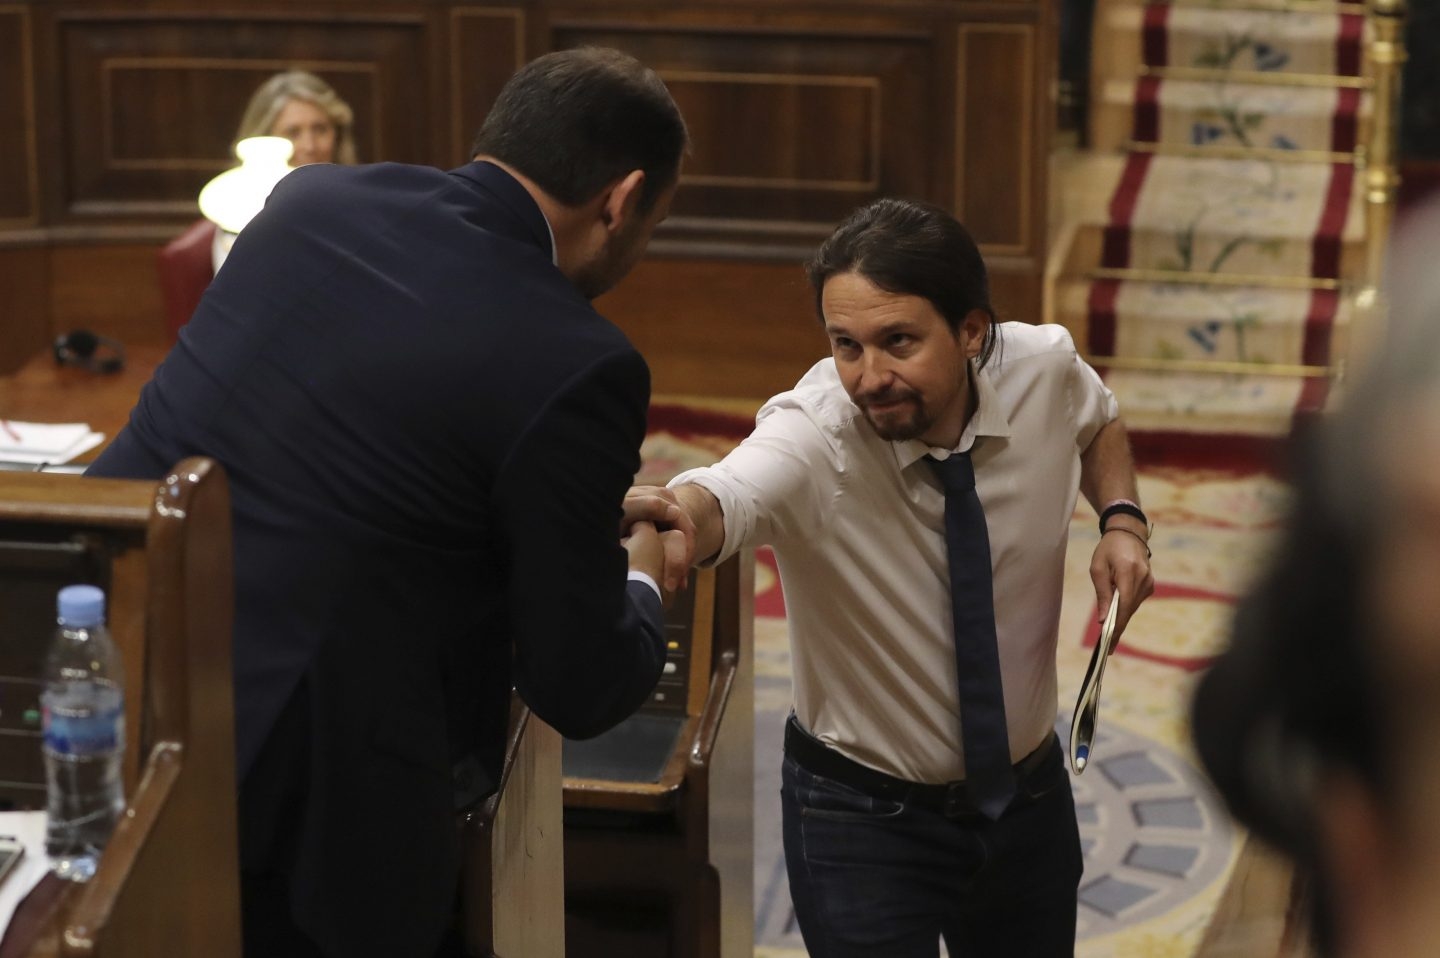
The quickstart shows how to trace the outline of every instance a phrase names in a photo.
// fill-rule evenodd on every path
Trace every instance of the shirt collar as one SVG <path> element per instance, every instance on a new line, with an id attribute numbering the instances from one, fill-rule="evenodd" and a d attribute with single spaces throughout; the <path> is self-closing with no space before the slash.
<path id="1" fill-rule="evenodd" d="M 552 264 L 558 268 L 558 250 L 555 239 L 553 229 L 546 216 L 545 221 L 549 238 Z M 544 215 L 542 209 L 542 216 Z"/>
<path id="2" fill-rule="evenodd" d="M 966 452 L 972 448 L 977 439 L 984 436 L 1007 437 L 1011 436 L 1011 426 L 989 376 L 982 375 L 976 370 L 972 358 L 967 365 L 970 384 L 977 398 L 977 409 L 962 432 L 959 442 L 954 449 L 940 449 L 917 439 L 891 443 L 899 468 L 903 470 L 924 457 L 932 455 L 941 460 L 956 452 Z"/>

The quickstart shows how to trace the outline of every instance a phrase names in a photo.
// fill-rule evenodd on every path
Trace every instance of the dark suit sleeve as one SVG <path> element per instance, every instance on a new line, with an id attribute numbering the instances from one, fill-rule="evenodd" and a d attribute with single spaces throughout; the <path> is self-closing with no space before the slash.
<path id="1" fill-rule="evenodd" d="M 648 370 L 639 355 L 628 351 L 601 360 L 566 387 L 531 424 L 501 468 L 495 484 L 493 506 L 509 557 L 508 612 L 514 645 L 516 688 L 535 713 L 567 737 L 582 738 L 599 734 L 635 712 L 654 688 L 664 663 L 663 610 L 655 594 L 641 583 L 627 585 L 628 555 L 618 542 L 622 500 L 639 466 L 649 388 Z"/>

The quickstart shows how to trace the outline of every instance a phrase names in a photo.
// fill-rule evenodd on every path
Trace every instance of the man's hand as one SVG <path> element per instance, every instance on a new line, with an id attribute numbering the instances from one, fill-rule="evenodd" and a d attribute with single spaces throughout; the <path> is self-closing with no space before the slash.
<path id="1" fill-rule="evenodd" d="M 1112 651 L 1135 611 L 1154 592 L 1154 581 L 1150 566 L 1146 531 L 1139 521 L 1128 521 L 1128 517 L 1113 516 L 1092 557 L 1090 575 L 1095 589 L 1101 617 L 1108 612 L 1113 590 L 1118 589 L 1121 597 L 1112 647 Z"/>
<path id="2" fill-rule="evenodd" d="M 693 563 L 696 537 L 695 527 L 689 515 L 682 509 L 674 492 L 668 488 L 656 486 L 635 486 L 628 491 L 623 502 L 621 537 L 632 536 L 636 524 L 648 524 L 658 533 L 658 541 L 663 553 L 663 569 L 653 576 L 667 593 L 674 593 L 688 582 L 689 571 Z M 632 552 L 632 568 L 636 568 L 634 557 Z"/>
<path id="3" fill-rule="evenodd" d="M 629 570 L 644 573 L 660 585 L 662 602 L 668 609 L 675 591 L 666 585 L 662 575 L 666 560 L 665 549 L 661 534 L 651 522 L 638 521 L 631 524 L 627 535 L 622 537 L 620 541 L 629 554 Z"/>

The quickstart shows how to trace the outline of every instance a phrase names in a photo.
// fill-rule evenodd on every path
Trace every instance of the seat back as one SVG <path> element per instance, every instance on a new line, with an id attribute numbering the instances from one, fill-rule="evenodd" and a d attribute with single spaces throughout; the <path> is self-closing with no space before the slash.
<path id="1" fill-rule="evenodd" d="M 159 251 L 157 255 L 157 267 L 166 314 L 166 324 L 170 342 L 177 340 L 179 329 L 190 319 L 214 276 L 212 248 L 217 225 L 203 218 L 193 224 Z"/>

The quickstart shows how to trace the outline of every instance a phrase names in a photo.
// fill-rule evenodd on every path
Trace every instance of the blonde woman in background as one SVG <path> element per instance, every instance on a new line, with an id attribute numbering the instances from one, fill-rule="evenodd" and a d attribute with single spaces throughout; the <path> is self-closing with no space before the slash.
<path id="1" fill-rule="evenodd" d="M 252 94 L 237 131 L 236 142 L 253 136 L 278 136 L 290 140 L 293 146 L 291 165 L 297 167 L 315 163 L 357 164 L 353 132 L 353 110 L 327 82 L 306 71 L 292 70 L 274 74 Z M 217 228 L 212 245 L 212 268 L 218 273 L 237 235 Z"/>
<path id="2" fill-rule="evenodd" d="M 237 132 L 236 141 L 259 135 L 280 136 L 290 140 L 294 146 L 292 166 L 326 162 L 353 165 L 357 163 L 353 133 L 353 111 L 328 83 L 307 71 L 293 70 L 275 74 L 259 87 L 250 99 Z"/>

